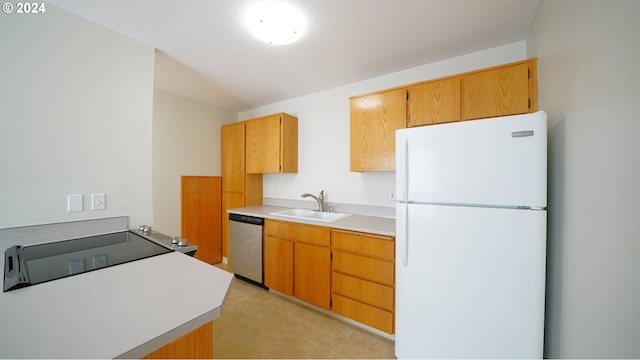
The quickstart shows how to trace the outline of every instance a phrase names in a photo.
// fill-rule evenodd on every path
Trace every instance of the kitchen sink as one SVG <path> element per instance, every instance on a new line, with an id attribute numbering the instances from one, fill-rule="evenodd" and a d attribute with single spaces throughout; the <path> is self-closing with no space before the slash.
<path id="1" fill-rule="evenodd" d="M 322 212 L 306 209 L 291 209 L 275 212 L 269 213 L 272 215 L 301 219 L 322 221 L 329 222 L 345 218 L 352 215 L 347 213 L 329 212 Z"/>

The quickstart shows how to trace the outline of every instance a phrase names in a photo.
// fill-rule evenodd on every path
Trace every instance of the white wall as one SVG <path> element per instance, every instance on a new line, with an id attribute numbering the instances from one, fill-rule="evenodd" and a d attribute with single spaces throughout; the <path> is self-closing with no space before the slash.
<path id="1" fill-rule="evenodd" d="M 180 235 L 180 177 L 184 175 L 221 176 L 220 125 L 235 121 L 236 113 L 226 112 L 207 104 L 157 90 L 154 93 L 153 120 L 153 228 L 168 235 Z"/>
<path id="2" fill-rule="evenodd" d="M 640 56 L 640 22 L 636 19 L 640 13 L 640 2 L 633 0 L 621 1 L 573 0 L 557 1 L 545 0 L 539 10 L 528 39 L 529 56 L 538 57 L 539 107 L 549 113 L 549 213 L 547 313 L 545 356 L 555 358 L 640 358 L 640 184 L 640 86 L 640 74 L 637 63 Z"/>
<path id="3" fill-rule="evenodd" d="M 121 215 L 130 215 L 130 224 L 150 223 L 152 219 L 151 166 L 151 139 L 154 49 L 48 5 L 46 13 L 35 15 L 2 14 L 0 42 L 0 228 Z M 84 212 L 67 213 L 67 194 L 84 193 Z M 106 210 L 91 212 L 90 195 L 95 192 L 106 193 Z"/>
<path id="4" fill-rule="evenodd" d="M 397 72 L 328 90 L 287 100 L 238 114 L 238 119 L 243 120 L 280 112 L 286 112 L 299 118 L 299 170 L 297 174 L 272 174 L 264 175 L 264 196 L 269 198 L 284 199 L 299 199 L 303 192 L 317 193 L 324 189 L 328 201 L 346 204 L 354 204 L 393 207 L 394 203 L 388 199 L 388 192 L 395 189 L 395 172 L 362 173 L 349 172 L 349 97 L 375 91 L 468 71 L 526 59 L 526 45 L 523 41 Z M 269 192 L 275 186 L 275 193 Z"/>

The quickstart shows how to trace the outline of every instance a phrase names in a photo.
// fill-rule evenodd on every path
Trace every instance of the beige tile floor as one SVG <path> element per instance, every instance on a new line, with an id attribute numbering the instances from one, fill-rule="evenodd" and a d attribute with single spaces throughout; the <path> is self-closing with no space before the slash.
<path id="1" fill-rule="evenodd" d="M 320 358 L 370 358 L 387 359 L 394 358 L 394 342 L 366 331 L 342 321 L 240 280 L 234 278 L 221 316 L 213 322 L 213 336 L 214 358 L 242 359 L 275 358 L 283 359 Z"/>

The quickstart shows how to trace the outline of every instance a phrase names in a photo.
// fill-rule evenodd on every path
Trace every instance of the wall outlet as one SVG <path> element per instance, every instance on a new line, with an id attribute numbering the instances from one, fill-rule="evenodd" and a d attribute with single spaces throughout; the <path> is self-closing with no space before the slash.
<path id="1" fill-rule="evenodd" d="M 275 194 L 276 190 L 276 186 L 274 185 L 269 185 L 268 188 L 268 193 L 271 194 Z"/>
<path id="2" fill-rule="evenodd" d="M 103 193 L 96 193 L 92 194 L 92 209 L 93 211 L 98 210 L 103 210 L 106 208 L 106 204 L 105 199 L 106 201 L 105 194 Z"/>
<path id="3" fill-rule="evenodd" d="M 396 200 L 396 195 L 394 190 L 390 190 L 392 191 L 389 191 L 388 196 L 388 200 L 392 200 L 392 201 Z"/>

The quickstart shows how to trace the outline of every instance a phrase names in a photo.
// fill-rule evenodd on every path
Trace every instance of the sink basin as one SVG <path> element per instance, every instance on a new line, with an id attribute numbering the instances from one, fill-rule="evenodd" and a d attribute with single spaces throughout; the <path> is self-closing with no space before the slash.
<path id="1" fill-rule="evenodd" d="M 291 209 L 275 212 L 269 214 L 274 215 L 300 219 L 313 220 L 329 222 L 344 218 L 352 215 L 352 214 L 333 212 L 320 212 L 312 210 L 306 209 Z"/>

